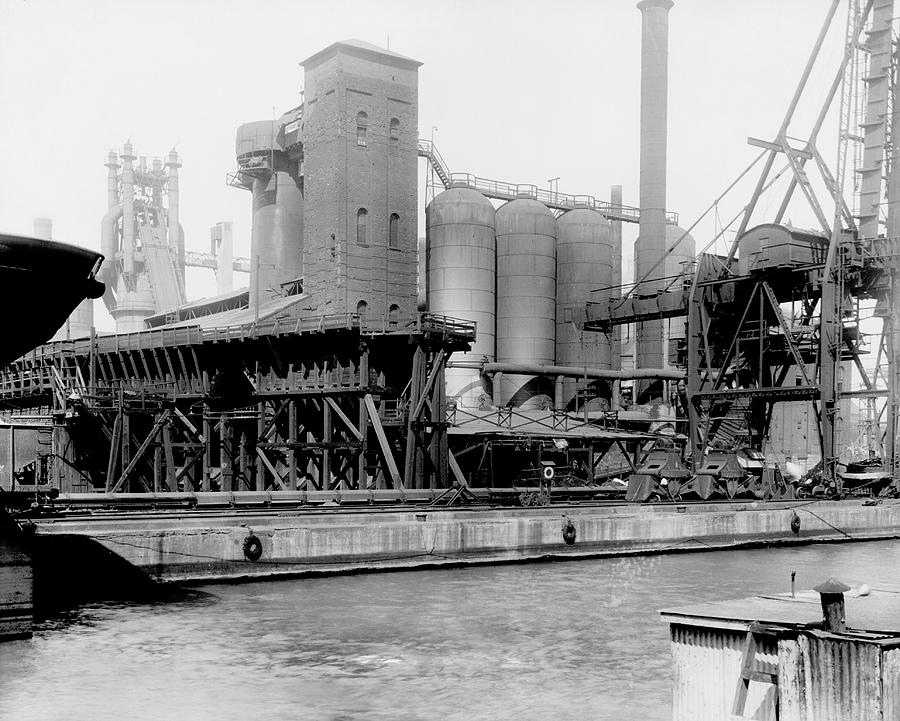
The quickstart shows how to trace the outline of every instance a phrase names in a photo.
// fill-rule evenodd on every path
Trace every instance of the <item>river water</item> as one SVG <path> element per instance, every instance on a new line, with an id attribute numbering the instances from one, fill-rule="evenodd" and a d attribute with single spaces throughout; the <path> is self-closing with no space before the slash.
<path id="1" fill-rule="evenodd" d="M 798 588 L 809 588 L 829 575 L 853 584 L 893 581 L 900 558 L 900 542 L 886 541 L 402 572 L 198 587 L 185 597 L 165 603 L 92 605 L 42 623 L 31 640 L 0 644 L 0 719 L 17 721 L 196 720 L 383 720 L 566 719 L 665 720 L 670 717 L 671 675 L 667 630 L 656 611 L 674 605 L 790 590 L 790 572 L 796 569 Z"/>

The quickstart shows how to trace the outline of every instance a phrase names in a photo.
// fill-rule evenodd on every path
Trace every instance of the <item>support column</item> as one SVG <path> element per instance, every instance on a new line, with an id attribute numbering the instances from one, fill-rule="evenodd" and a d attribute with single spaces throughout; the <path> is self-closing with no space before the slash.
<path id="1" fill-rule="evenodd" d="M 231 441 L 232 425 L 230 421 L 226 420 L 226 416 L 223 414 L 220 421 L 220 491 L 231 492 L 233 487 L 232 450 Z"/>
<path id="2" fill-rule="evenodd" d="M 322 437 L 323 441 L 320 484 L 321 490 L 326 490 L 330 482 L 332 459 L 332 449 L 330 445 L 332 441 L 331 405 L 326 402 L 322 404 L 323 418 L 323 432 Z"/>
<path id="3" fill-rule="evenodd" d="M 255 456 L 255 490 L 260 491 L 265 491 L 265 467 L 264 462 L 257 452 Z M 262 443 L 265 439 L 263 438 L 265 431 L 265 403 L 261 402 L 257 404 L 257 443 Z"/>
<path id="4" fill-rule="evenodd" d="M 211 476 L 212 446 L 213 442 L 212 437 L 212 424 L 208 417 L 208 409 L 204 409 L 202 421 L 203 437 L 204 446 L 201 464 L 202 486 L 202 490 L 206 492 L 211 491 Z"/>
<path id="5" fill-rule="evenodd" d="M 288 451 L 289 487 L 292 491 L 297 489 L 297 452 L 296 448 L 297 438 L 297 416 L 296 401 L 292 399 L 288 401 L 288 442 L 292 445 Z"/>
<path id="6" fill-rule="evenodd" d="M 425 352 L 422 346 L 418 344 L 414 353 L 411 373 L 408 412 L 406 447 L 403 482 L 406 488 L 421 488 L 423 483 L 422 473 L 423 465 L 419 446 L 416 435 L 420 430 L 418 426 L 419 419 L 415 417 L 414 412 L 418 405 L 425 385 L 426 365 Z"/>

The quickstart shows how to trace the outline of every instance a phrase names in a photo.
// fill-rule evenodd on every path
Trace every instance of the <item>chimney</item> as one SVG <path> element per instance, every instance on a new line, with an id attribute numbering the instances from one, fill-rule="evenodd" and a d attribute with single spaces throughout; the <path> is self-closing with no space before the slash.
<path id="1" fill-rule="evenodd" d="M 668 13 L 673 4 L 672 0 L 642 0 L 636 5 L 642 14 L 640 149 L 640 214 L 639 237 L 635 244 L 635 282 L 643 278 L 664 255 L 666 250 L 666 174 Z M 662 320 L 637 324 L 635 360 L 637 368 L 661 368 L 665 366 Z M 639 383 L 638 402 L 660 401 L 663 387 L 659 381 Z M 637 291 L 646 294 L 662 287 L 662 282 L 648 282 Z M 666 272 L 661 263 L 652 273 L 651 279 L 662 279 Z"/>
<path id="2" fill-rule="evenodd" d="M 127 274 L 134 274 L 136 270 L 135 261 L 136 237 L 134 206 L 134 178 L 133 161 L 137 158 L 133 154 L 133 148 L 130 142 L 126 142 L 123 152 L 120 156 L 123 162 L 123 171 L 121 176 L 123 205 L 123 238 L 122 242 L 123 254 L 123 271 Z"/>

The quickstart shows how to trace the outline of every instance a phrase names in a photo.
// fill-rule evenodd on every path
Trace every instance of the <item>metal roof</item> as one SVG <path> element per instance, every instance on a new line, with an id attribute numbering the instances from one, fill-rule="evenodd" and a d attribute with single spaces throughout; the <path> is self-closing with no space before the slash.
<path id="1" fill-rule="evenodd" d="M 261 303 L 258 312 L 251 308 L 240 308 L 184 320 L 163 326 L 163 328 L 195 327 L 210 328 L 252 324 L 258 321 L 269 320 L 281 313 L 287 313 L 298 303 L 308 299 L 309 295 L 301 294 L 292 296 L 280 297 Z M 288 314 L 293 318 L 293 314 Z"/>
<path id="2" fill-rule="evenodd" d="M 796 599 L 787 594 L 753 596 L 748 598 L 690 605 L 659 611 L 668 623 L 714 628 L 732 628 L 743 631 L 751 622 L 801 628 L 822 626 L 823 613 L 819 594 L 811 590 L 796 593 Z M 881 583 L 879 588 L 873 588 L 868 595 L 862 596 L 854 589 L 845 594 L 846 617 L 848 627 L 855 630 L 889 634 L 900 634 L 900 587 Z"/>
<path id="3" fill-rule="evenodd" d="M 340 50 L 365 57 L 414 69 L 422 65 L 423 63 L 392 51 L 358 39 L 348 39 L 343 41 L 339 41 L 315 53 L 301 62 L 300 65 L 305 67 L 314 65 L 335 54 Z"/>

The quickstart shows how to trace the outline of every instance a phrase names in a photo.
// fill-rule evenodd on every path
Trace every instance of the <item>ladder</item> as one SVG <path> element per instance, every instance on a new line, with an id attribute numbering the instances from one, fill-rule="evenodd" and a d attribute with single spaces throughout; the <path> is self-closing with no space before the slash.
<path id="1" fill-rule="evenodd" d="M 774 721 L 778 718 L 778 674 L 756 669 L 756 655 L 759 644 L 759 639 L 764 636 L 773 636 L 774 632 L 754 621 L 748 628 L 742 655 L 741 667 L 732 708 L 732 721 L 743 721 L 751 718 L 744 715 L 746 711 L 746 704 L 750 683 L 755 682 L 769 684 L 775 687 L 773 694 L 767 694 L 765 705 L 757 709 L 756 719 L 760 710 L 766 712 L 764 718 Z"/>

